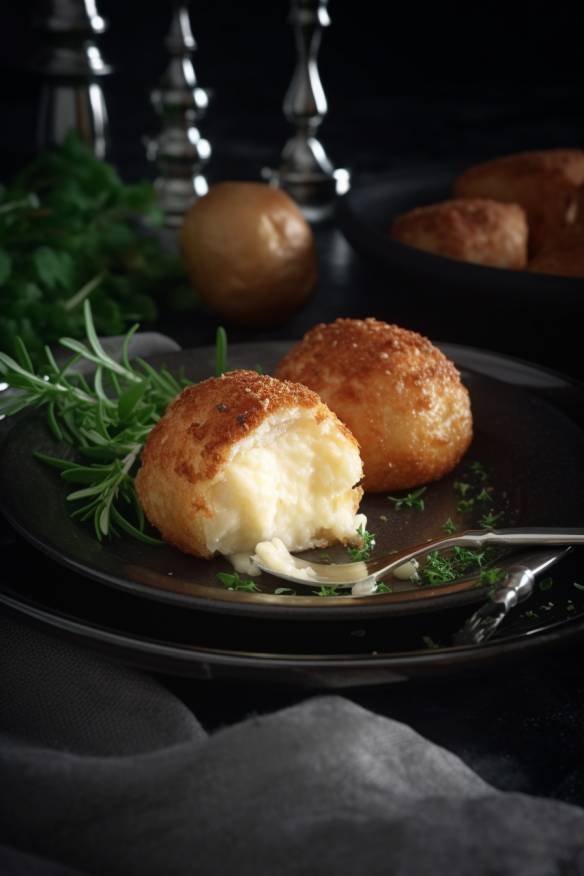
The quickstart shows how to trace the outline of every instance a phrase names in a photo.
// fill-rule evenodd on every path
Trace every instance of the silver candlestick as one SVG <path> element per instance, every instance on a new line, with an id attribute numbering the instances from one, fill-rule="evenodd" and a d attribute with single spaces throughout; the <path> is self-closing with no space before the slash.
<path id="1" fill-rule="evenodd" d="M 280 167 L 276 170 L 266 169 L 263 176 L 287 191 L 298 203 L 309 218 L 318 218 L 330 211 L 335 195 L 345 193 L 350 187 L 350 171 L 341 168 L 335 169 L 316 133 L 328 110 L 328 105 L 317 67 L 317 58 L 323 29 L 331 24 L 327 8 L 328 0 L 291 0 L 290 21 L 294 29 L 297 57 L 296 69 L 284 100 L 283 109 L 285 117 L 297 129 L 283 149 Z"/>
<path id="2" fill-rule="evenodd" d="M 62 142 L 70 130 L 76 129 L 100 159 L 106 156 L 108 142 L 108 120 L 105 99 L 99 78 L 111 72 L 111 67 L 104 62 L 94 38 L 106 30 L 106 22 L 98 13 L 94 0 L 44 0 L 39 5 L 35 24 L 43 34 L 43 41 L 46 45 L 34 64 L 35 68 L 45 79 L 42 89 L 38 131 L 38 143 L 40 147 Z"/>
<path id="3" fill-rule="evenodd" d="M 208 185 L 202 169 L 211 156 L 210 143 L 200 135 L 197 124 L 206 111 L 208 104 L 208 93 L 198 86 L 192 59 L 196 46 L 192 31 L 187 5 L 183 3 L 175 3 L 168 35 L 165 44 L 171 56 L 169 65 L 162 77 L 159 86 L 151 95 L 153 106 L 161 118 L 162 128 L 157 136 L 147 141 L 147 156 L 157 162 L 159 174 L 155 182 L 159 203 L 165 214 L 167 227 L 178 227 L 186 210 L 199 197 L 207 193 Z"/>

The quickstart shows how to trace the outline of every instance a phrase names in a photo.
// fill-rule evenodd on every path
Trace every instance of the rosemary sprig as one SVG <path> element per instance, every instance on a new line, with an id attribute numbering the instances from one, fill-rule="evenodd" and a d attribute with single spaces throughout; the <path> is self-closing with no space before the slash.
<path id="1" fill-rule="evenodd" d="M 119 363 L 106 353 L 96 333 L 89 301 L 84 300 L 85 342 L 63 337 L 60 344 L 75 354 L 63 365 L 59 367 L 49 348 L 45 347 L 45 361 L 36 371 L 24 343 L 17 338 L 14 358 L 0 352 L 0 375 L 18 393 L 0 396 L 0 415 L 9 416 L 27 408 L 45 408 L 49 429 L 57 441 L 68 443 L 75 454 L 57 457 L 36 453 L 37 458 L 57 469 L 63 480 L 78 486 L 66 497 L 74 506 L 71 516 L 82 521 L 91 521 L 97 539 L 123 532 L 149 544 L 162 543 L 145 532 L 145 519 L 134 488 L 134 475 L 141 450 L 150 431 L 172 400 L 189 381 L 177 378 L 164 368 L 157 371 L 140 358 L 130 363 L 128 355 L 129 343 L 138 326 L 134 326 L 125 336 Z M 96 367 L 92 379 L 87 379 L 73 367 L 84 360 Z"/>

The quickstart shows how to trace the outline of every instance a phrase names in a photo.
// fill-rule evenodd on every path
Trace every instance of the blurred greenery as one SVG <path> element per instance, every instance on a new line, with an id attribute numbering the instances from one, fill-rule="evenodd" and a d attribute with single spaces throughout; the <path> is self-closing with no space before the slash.
<path id="1" fill-rule="evenodd" d="M 45 344 L 52 344 L 63 336 L 82 337 L 84 332 L 83 301 L 89 295 L 97 331 L 103 335 L 123 333 L 129 323 L 156 321 L 160 301 L 177 310 L 194 309 L 197 297 L 189 286 L 181 259 L 164 247 L 153 229 L 162 224 L 162 213 L 156 205 L 153 186 L 148 182 L 125 186 L 112 166 L 94 156 L 73 132 L 61 146 L 41 154 L 8 185 L 0 189 L 0 349 L 12 352 L 16 335 L 21 337 L 35 359 Z"/>

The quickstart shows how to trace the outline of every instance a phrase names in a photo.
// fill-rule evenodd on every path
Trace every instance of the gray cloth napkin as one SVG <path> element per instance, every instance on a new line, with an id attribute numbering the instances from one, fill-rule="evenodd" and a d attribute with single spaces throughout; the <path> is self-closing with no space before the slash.
<path id="1" fill-rule="evenodd" d="M 495 790 L 449 752 L 425 740 L 409 727 L 375 714 L 337 696 L 318 696 L 271 715 L 251 718 L 208 736 L 188 709 L 152 676 L 107 662 L 80 647 L 56 639 L 9 617 L 0 617 L 0 872 L 63 875 L 71 871 L 112 876 L 210 876 L 216 874 L 351 874 L 421 876 L 428 874 L 509 874 L 515 876 L 584 873 L 584 811 L 566 804 Z"/>

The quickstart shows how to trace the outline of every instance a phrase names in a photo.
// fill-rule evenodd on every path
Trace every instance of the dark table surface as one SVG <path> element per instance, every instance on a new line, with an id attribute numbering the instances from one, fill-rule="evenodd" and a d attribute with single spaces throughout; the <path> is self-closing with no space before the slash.
<path id="1" fill-rule="evenodd" d="M 455 682 L 401 684 L 344 691 L 347 696 L 376 711 L 406 721 L 423 734 L 451 749 L 496 786 L 553 796 L 584 805 L 584 791 L 575 769 L 584 756 L 584 693 L 583 646 L 578 644 L 519 666 Z M 522 85 L 421 90 L 409 95 L 382 93 L 364 87 L 362 71 L 351 80 L 347 71 L 332 83 L 333 111 L 322 132 L 334 158 L 353 167 L 355 185 L 389 172 L 486 157 L 525 148 L 583 144 L 582 85 L 569 77 L 526 90 Z M 415 294 L 355 254 L 333 220 L 315 228 L 320 267 L 317 292 L 308 306 L 284 325 L 263 333 L 229 329 L 232 342 L 297 337 L 317 321 L 329 321 L 339 316 L 373 316 L 404 325 L 440 341 L 451 341 L 517 355 L 584 378 L 584 366 L 573 324 L 583 315 L 565 312 L 561 301 L 551 301 L 545 314 L 506 313 L 488 301 L 478 301 L 469 288 L 467 308 L 452 308 L 442 296 L 433 306 L 421 306 Z M 275 160 L 287 131 L 278 113 L 283 82 L 267 83 L 265 93 L 248 89 L 238 100 L 227 95 L 228 71 L 214 79 L 204 49 L 201 54 L 208 66 L 204 84 L 220 86 L 204 130 L 216 149 L 210 179 L 257 177 L 260 167 Z M 211 730 L 253 713 L 270 711 L 305 697 L 304 691 L 256 684 L 221 684 L 169 678 L 165 680 Z M 128 178 L 151 172 L 143 160 L 139 137 L 152 122 L 143 90 L 132 104 L 140 70 L 127 68 L 110 89 L 114 160 Z M 2 87 L 10 120 L 0 153 L 6 169 L 11 170 L 34 151 L 35 84 L 25 77 Z M 212 343 L 218 319 L 200 310 L 186 319 L 164 314 L 158 327 L 186 347 Z M 116 62 L 124 68 L 121 52 Z"/>

